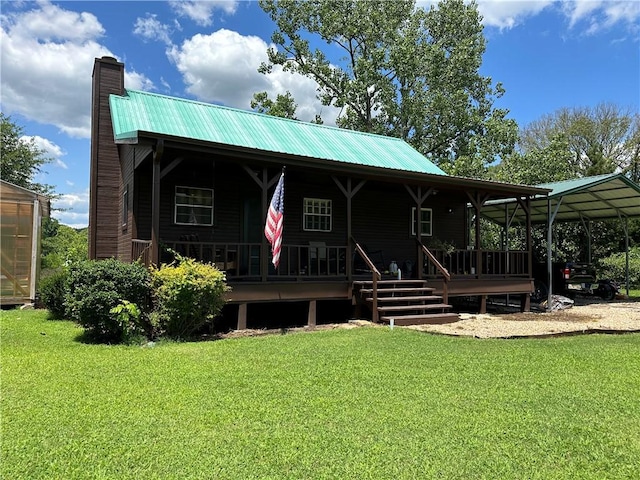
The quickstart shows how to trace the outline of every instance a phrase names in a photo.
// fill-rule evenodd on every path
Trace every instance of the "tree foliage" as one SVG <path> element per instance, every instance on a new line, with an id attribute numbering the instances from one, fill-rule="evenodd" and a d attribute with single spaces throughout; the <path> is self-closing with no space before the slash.
<path id="1" fill-rule="evenodd" d="M 562 133 L 556 133 L 546 146 L 537 146 L 525 152 L 515 152 L 504 159 L 499 165 L 492 169 L 492 176 L 497 180 L 519 184 L 534 185 L 560 181 L 575 178 L 578 173 L 572 161 L 572 157 L 567 136 Z"/>
<path id="2" fill-rule="evenodd" d="M 491 78 L 480 75 L 479 71 L 485 46 L 480 16 L 475 3 L 466 3 L 462 0 L 444 0 L 429 10 L 415 7 L 415 0 L 380 1 L 360 0 L 260 0 L 260 5 L 277 25 L 268 54 L 269 61 L 259 69 L 264 73 L 270 72 L 274 65 L 280 65 L 286 71 L 295 72 L 314 79 L 318 85 L 318 97 L 324 105 L 333 105 L 342 109 L 336 123 L 341 127 L 402 138 L 443 168 L 455 174 L 483 176 L 487 165 L 512 150 L 517 136 L 517 124 L 506 118 L 508 111 L 494 108 L 492 103 L 505 92 L 501 85 L 492 86 Z M 326 52 L 340 51 L 343 56 L 336 62 L 330 60 Z"/>
<path id="3" fill-rule="evenodd" d="M 590 176 L 621 171 L 627 173 L 632 180 L 640 182 L 640 115 L 610 103 L 601 103 L 593 107 L 585 107 L 563 108 L 551 114 L 546 115 L 530 124 L 522 130 L 519 143 L 522 152 L 540 151 L 548 147 L 559 134 L 566 137 L 571 154 L 570 167 L 579 176 Z"/>
<path id="4" fill-rule="evenodd" d="M 37 147 L 33 139 L 25 140 L 23 133 L 23 128 L 12 121 L 10 117 L 0 112 L 1 131 L 0 144 L 0 176 L 3 180 L 42 194 L 53 194 L 53 186 L 35 182 L 34 177 L 40 172 L 43 165 L 51 161 L 45 156 L 45 152 Z"/>
<path id="5" fill-rule="evenodd" d="M 43 269 L 55 269 L 82 261 L 88 259 L 88 229 L 77 230 L 65 225 L 59 223 L 56 219 L 46 217 L 43 221 L 41 251 L 42 260 L 41 265 Z"/>

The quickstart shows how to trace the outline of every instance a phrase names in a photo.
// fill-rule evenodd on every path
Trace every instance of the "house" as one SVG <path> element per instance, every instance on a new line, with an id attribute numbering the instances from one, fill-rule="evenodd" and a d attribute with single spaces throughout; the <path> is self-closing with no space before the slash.
<path id="1" fill-rule="evenodd" d="M 482 250 L 478 227 L 471 234 L 467 203 L 473 204 L 476 219 L 488 200 L 515 199 L 526 213 L 531 197 L 547 193 L 545 189 L 449 176 L 400 139 L 323 126 L 124 88 L 124 65 L 107 56 L 95 60 L 93 76 L 89 256 L 95 259 L 115 257 L 127 262 L 140 258 L 155 264 L 170 259 L 169 249 L 215 264 L 225 271 L 232 290 L 228 299 L 229 308 L 237 308 L 238 328 L 246 328 L 247 307 L 254 303 L 295 301 L 308 303 L 308 323 L 314 325 L 317 302 L 346 299 L 366 308 L 374 320 L 416 322 L 452 320 L 448 299 L 452 296 L 479 296 L 484 309 L 487 295 L 502 294 L 522 295 L 525 310 L 533 287 L 531 272 L 531 237 L 527 238 L 524 251 Z M 285 166 L 284 231 L 280 263 L 277 269 L 270 263 L 270 247 L 263 233 L 267 208 Z M 395 272 L 392 260 L 399 267 L 402 283 Z"/>
<path id="2" fill-rule="evenodd" d="M 40 267 L 40 255 L 41 223 L 43 217 L 48 217 L 50 208 L 49 198 L 0 179 L 0 305 L 16 305 L 34 302 L 36 297 L 36 288 L 39 277 Z"/>

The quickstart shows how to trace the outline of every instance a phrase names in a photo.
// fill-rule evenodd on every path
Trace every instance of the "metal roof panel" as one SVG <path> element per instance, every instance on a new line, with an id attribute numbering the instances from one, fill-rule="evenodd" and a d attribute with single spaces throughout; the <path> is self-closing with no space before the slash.
<path id="1" fill-rule="evenodd" d="M 110 95 L 111 113 L 115 140 L 119 142 L 134 141 L 140 132 L 144 132 L 247 148 L 268 152 L 335 161 L 366 166 L 446 176 L 443 171 L 407 143 L 400 139 L 286 119 L 227 107 L 128 89 L 125 96 Z"/>

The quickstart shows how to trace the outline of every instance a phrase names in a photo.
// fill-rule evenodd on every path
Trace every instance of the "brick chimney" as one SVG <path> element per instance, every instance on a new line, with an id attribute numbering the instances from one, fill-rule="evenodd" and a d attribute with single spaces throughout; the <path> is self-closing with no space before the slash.
<path id="1" fill-rule="evenodd" d="M 114 141 L 109 102 L 109 94 L 124 95 L 124 64 L 119 62 L 114 57 L 96 58 L 93 71 L 91 117 L 91 149 L 89 226 L 88 231 L 90 259 L 102 259 L 118 256 L 118 232 L 120 217 L 118 206 L 120 202 L 120 187 L 122 179 L 118 148 Z"/>

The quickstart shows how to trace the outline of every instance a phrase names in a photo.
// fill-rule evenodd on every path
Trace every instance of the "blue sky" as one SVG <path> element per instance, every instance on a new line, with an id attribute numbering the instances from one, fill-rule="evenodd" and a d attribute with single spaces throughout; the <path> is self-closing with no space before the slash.
<path id="1" fill-rule="evenodd" d="M 91 78 L 94 58 L 109 55 L 125 63 L 125 86 L 247 109 L 254 92 L 267 90 L 271 95 L 291 90 L 299 106 L 298 116 L 305 121 L 319 112 L 330 125 L 339 112 L 319 104 L 312 81 L 277 70 L 267 77 L 256 72 L 264 59 L 274 25 L 254 1 L 182 1 L 178 2 L 136 1 L 117 2 L 47 1 L 1 1 L 0 101 L 2 112 L 9 115 L 54 160 L 37 180 L 54 185 L 61 196 L 53 205 L 65 210 L 53 214 L 63 223 L 76 227 L 87 226 L 88 216 L 90 145 L 89 141 Z M 640 2 L 636 0 L 524 1 L 478 1 L 488 45 L 480 72 L 503 84 L 507 94 L 495 104 L 508 110 L 520 127 L 564 107 L 588 107 L 607 101 L 636 112 L 640 110 Z M 433 2 L 424 1 L 417 4 L 428 8 Z"/>

